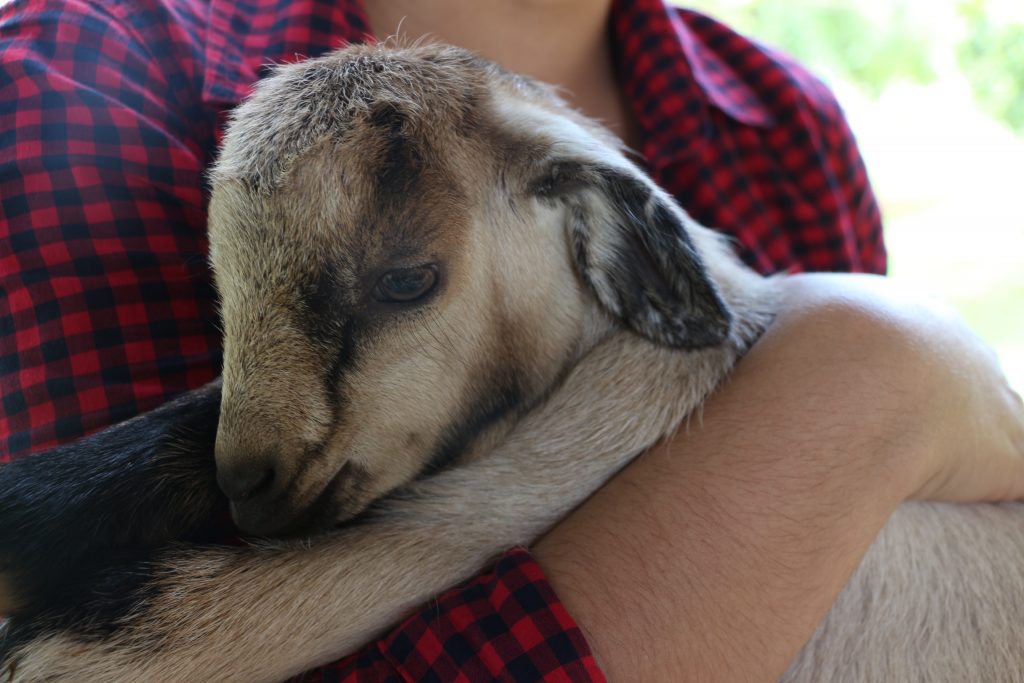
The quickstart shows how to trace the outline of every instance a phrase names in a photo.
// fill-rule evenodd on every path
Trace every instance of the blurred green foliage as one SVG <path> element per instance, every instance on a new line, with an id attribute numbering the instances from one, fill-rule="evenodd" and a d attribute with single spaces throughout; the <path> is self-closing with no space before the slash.
<path id="1" fill-rule="evenodd" d="M 896 2 L 881 16 L 871 16 L 857 3 L 824 3 L 813 0 L 759 0 L 745 3 L 724 2 L 718 12 L 720 16 L 766 43 L 781 47 L 800 61 L 826 73 L 856 85 L 875 98 L 890 81 L 900 79 L 927 83 L 936 76 L 929 59 L 928 35 L 920 26 L 909 20 L 905 5 Z M 714 11 L 715 1 L 699 4 Z"/>
<path id="2" fill-rule="evenodd" d="M 967 36 L 957 47 L 958 62 L 969 81 L 976 100 L 983 110 L 1008 124 L 1018 132 L 1024 132 L 1024 23 L 998 24 L 987 10 L 987 3 L 982 0 L 965 0 L 959 4 L 958 9 L 967 26 Z"/>
<path id="3" fill-rule="evenodd" d="M 787 0 L 706 0 L 689 4 L 718 17 L 765 42 L 776 45 L 827 76 L 852 84 L 874 99 L 892 82 L 903 81 L 926 84 L 938 78 L 938 70 L 952 61 L 968 79 L 980 108 L 1019 132 L 1024 132 L 1024 20 L 1009 21 L 1000 18 L 990 0 L 958 0 L 955 12 L 944 11 L 954 6 L 920 0 L 858 1 Z M 938 20 L 952 16 L 955 26 Z"/>

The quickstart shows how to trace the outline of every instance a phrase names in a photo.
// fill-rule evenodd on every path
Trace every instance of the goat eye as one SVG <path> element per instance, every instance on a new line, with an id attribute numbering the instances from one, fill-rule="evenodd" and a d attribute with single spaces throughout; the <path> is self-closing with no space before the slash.
<path id="1" fill-rule="evenodd" d="M 373 296 L 379 301 L 393 303 L 411 303 L 424 297 L 434 289 L 438 279 L 436 267 L 429 265 L 420 267 L 396 269 L 388 271 L 381 276 L 373 292 Z"/>

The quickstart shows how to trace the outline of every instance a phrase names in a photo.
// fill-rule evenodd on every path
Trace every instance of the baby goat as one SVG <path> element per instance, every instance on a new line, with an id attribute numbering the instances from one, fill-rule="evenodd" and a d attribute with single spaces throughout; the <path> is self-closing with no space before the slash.
<path id="1" fill-rule="evenodd" d="M 451 47 L 355 47 L 276 71 L 235 114 L 213 177 L 209 235 L 225 330 L 223 381 L 81 442 L 0 469 L 0 611 L 14 614 L 6 642 L 6 668 L 14 681 L 276 681 L 347 653 L 411 609 L 478 570 L 503 548 L 530 543 L 638 453 L 672 432 L 717 384 L 772 317 L 776 283 L 742 268 L 717 235 L 697 225 L 625 157 L 611 134 L 568 108 L 552 91 Z M 790 681 L 1022 681 L 1024 662 L 1018 629 L 1024 621 L 1024 537 L 1020 506 L 907 506 L 894 517 L 830 615 L 787 675 Z M 189 544 L 220 502 L 215 477 L 243 531 L 265 537 L 324 531 L 310 541 L 229 547 Z M 360 524 L 335 528 L 359 514 Z"/>

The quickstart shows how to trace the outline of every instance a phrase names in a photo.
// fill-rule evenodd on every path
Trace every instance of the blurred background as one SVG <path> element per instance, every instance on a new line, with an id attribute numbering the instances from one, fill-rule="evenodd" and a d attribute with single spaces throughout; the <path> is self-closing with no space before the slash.
<path id="1" fill-rule="evenodd" d="M 700 0 L 693 2 L 676 3 L 695 8 L 798 58 L 829 83 L 844 106 L 860 145 L 883 210 L 892 278 L 933 292 L 956 307 L 974 329 L 996 349 L 1014 386 L 1024 392 L 1024 0 Z"/>

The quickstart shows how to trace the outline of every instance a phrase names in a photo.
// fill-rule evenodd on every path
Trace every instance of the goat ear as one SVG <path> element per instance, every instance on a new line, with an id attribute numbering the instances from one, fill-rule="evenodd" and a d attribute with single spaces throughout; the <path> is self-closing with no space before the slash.
<path id="1" fill-rule="evenodd" d="M 730 331 L 731 313 L 720 295 L 686 229 L 687 215 L 661 190 L 635 170 L 601 164 L 557 162 L 534 187 L 539 196 L 562 200 L 569 209 L 569 237 L 577 270 L 604 308 L 641 336 L 670 347 L 692 349 L 723 343 Z"/>

